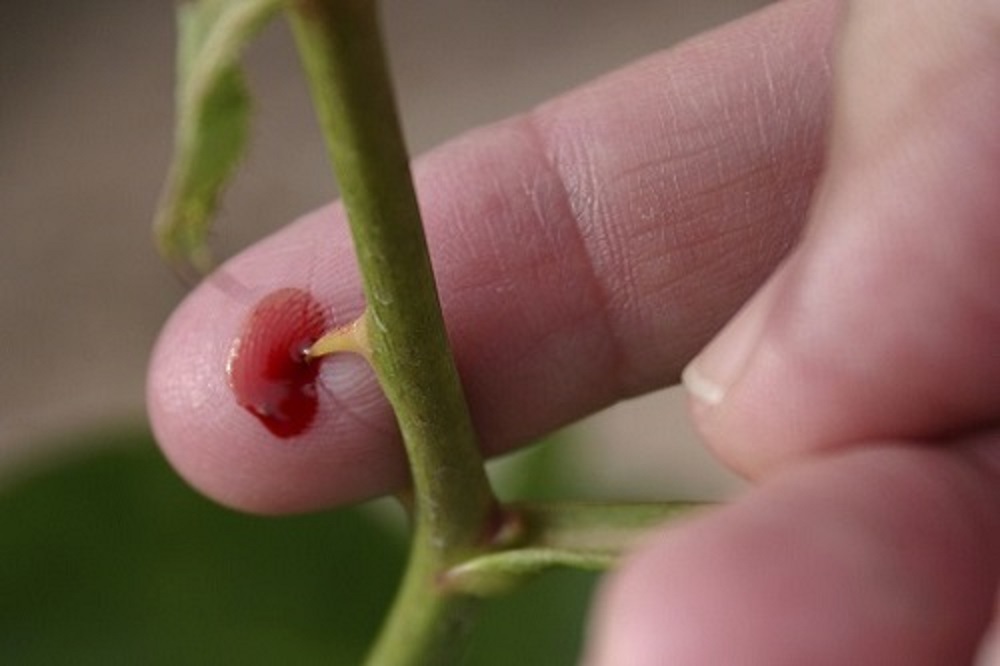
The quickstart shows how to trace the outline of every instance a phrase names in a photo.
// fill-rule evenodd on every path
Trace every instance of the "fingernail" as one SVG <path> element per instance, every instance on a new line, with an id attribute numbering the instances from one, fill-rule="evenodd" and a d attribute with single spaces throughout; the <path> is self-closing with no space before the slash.
<path id="1" fill-rule="evenodd" d="M 682 374 L 682 382 L 689 394 L 704 405 L 713 406 L 721 404 L 729 391 L 743 374 L 758 344 L 770 313 L 774 294 L 777 290 L 777 280 L 773 279 L 751 299 L 695 359 L 687 365 Z"/>

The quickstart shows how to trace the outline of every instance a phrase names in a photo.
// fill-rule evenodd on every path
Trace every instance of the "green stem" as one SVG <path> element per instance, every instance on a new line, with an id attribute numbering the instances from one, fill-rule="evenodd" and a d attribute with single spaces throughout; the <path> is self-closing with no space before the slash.
<path id="1" fill-rule="evenodd" d="M 637 540 L 650 533 L 651 529 L 667 521 L 689 516 L 691 512 L 711 506 L 704 502 L 675 501 L 671 502 L 620 503 L 600 502 L 513 504 L 507 510 L 524 524 L 523 543 L 534 547 L 580 552 L 591 552 L 618 555 L 634 546 Z"/>
<path id="2" fill-rule="evenodd" d="M 373 366 L 399 422 L 410 465 L 415 501 L 415 532 L 409 566 L 394 607 L 369 661 L 373 664 L 405 665 L 435 663 L 444 646 L 456 643 L 452 630 L 464 624 L 471 601 L 444 593 L 437 578 L 452 565 L 483 550 L 484 534 L 496 509 L 448 343 L 410 174 L 406 149 L 397 116 L 374 0 L 289 0 L 290 19 L 349 218 L 364 283 Z"/>
<path id="3" fill-rule="evenodd" d="M 505 530 L 509 542 L 497 549 L 466 560 L 447 572 L 444 581 L 448 588 L 479 596 L 495 596 L 515 589 L 529 579 L 548 569 L 559 566 L 598 571 L 608 569 L 641 538 L 666 521 L 676 519 L 708 506 L 702 503 L 682 502 L 661 503 L 594 503 L 516 504 L 505 507 Z"/>

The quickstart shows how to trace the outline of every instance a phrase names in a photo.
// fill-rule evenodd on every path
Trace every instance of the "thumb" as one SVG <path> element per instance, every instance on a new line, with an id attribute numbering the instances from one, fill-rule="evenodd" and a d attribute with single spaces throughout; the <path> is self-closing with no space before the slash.
<path id="1" fill-rule="evenodd" d="M 737 468 L 753 475 L 794 456 L 876 438 L 929 438 L 1000 419 L 1000 115 L 1000 3 L 971 0 L 899 1 L 860 0 L 847 4 L 837 61 L 834 118 L 827 166 L 803 242 L 762 289 L 684 372 L 697 425 L 712 448 Z"/>

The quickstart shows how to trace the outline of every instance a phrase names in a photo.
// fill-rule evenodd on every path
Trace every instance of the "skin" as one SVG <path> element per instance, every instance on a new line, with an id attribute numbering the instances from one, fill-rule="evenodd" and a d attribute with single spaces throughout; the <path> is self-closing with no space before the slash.
<path id="1" fill-rule="evenodd" d="M 1000 121 L 1000 3 L 975 0 L 788 1 L 578 89 L 521 117 L 470 133 L 418 160 L 415 174 L 455 352 L 485 451 L 499 453 L 619 399 L 678 381 L 685 364 L 740 312 L 684 373 L 696 424 L 718 457 L 756 482 L 754 489 L 733 503 L 649 538 L 604 585 L 596 606 L 585 659 L 590 665 L 701 664 L 969 664 L 994 612 L 1000 570 L 1000 297 Z M 272 289 L 294 285 L 312 290 L 342 324 L 360 312 L 361 295 L 341 210 L 335 205 L 307 216 L 235 258 L 190 295 L 168 322 L 153 356 L 149 381 L 149 413 L 166 455 L 190 483 L 224 504 L 264 514 L 312 510 L 383 494 L 403 484 L 405 466 L 389 412 L 365 367 L 353 359 L 334 359 L 321 370 L 325 394 L 314 429 L 291 444 L 276 441 L 232 400 L 223 371 L 227 350 L 250 307 Z"/>

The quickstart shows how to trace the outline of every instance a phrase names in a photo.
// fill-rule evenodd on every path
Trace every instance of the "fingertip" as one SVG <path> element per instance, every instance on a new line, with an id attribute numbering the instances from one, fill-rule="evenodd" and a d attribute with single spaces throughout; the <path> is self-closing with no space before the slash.
<path id="1" fill-rule="evenodd" d="M 779 316 L 790 285 L 792 265 L 802 251 L 798 250 L 787 258 L 772 276 L 711 341 L 682 371 L 681 379 L 688 396 L 688 409 L 696 430 L 707 445 L 723 462 L 741 474 L 753 477 L 777 462 L 791 449 L 809 447 L 800 440 L 788 441 L 796 436 L 787 427 L 802 415 L 815 411 L 808 405 L 793 405 L 789 398 L 787 382 L 775 381 L 776 377 L 786 378 L 761 360 L 767 356 L 774 337 L 774 319 Z M 748 411 L 744 405 L 748 402 L 746 382 L 766 382 L 767 393 L 758 388 L 749 395 L 754 408 Z M 777 421 L 786 429 L 778 437 L 766 437 L 761 434 Z M 782 407 L 762 408 L 769 403 L 781 403 Z"/>
<path id="2" fill-rule="evenodd" d="M 405 477 L 389 410 L 369 368 L 360 359 L 334 358 L 324 362 L 317 378 L 317 412 L 306 430 L 293 436 L 279 437 L 267 429 L 255 415 L 240 406 L 227 379 L 227 365 L 231 349 L 255 303 L 280 288 L 307 289 L 330 315 L 331 323 L 344 323 L 360 309 L 360 295 L 345 238 L 338 242 L 337 215 L 329 208 L 313 213 L 270 240 L 234 258 L 196 288 L 174 312 L 159 337 L 150 362 L 147 384 L 147 407 L 154 434 L 169 462 L 186 481 L 207 496 L 234 509 L 267 514 L 303 512 L 362 499 L 390 490 Z M 331 257 L 316 255 L 314 249 L 319 235 L 333 248 Z"/>

